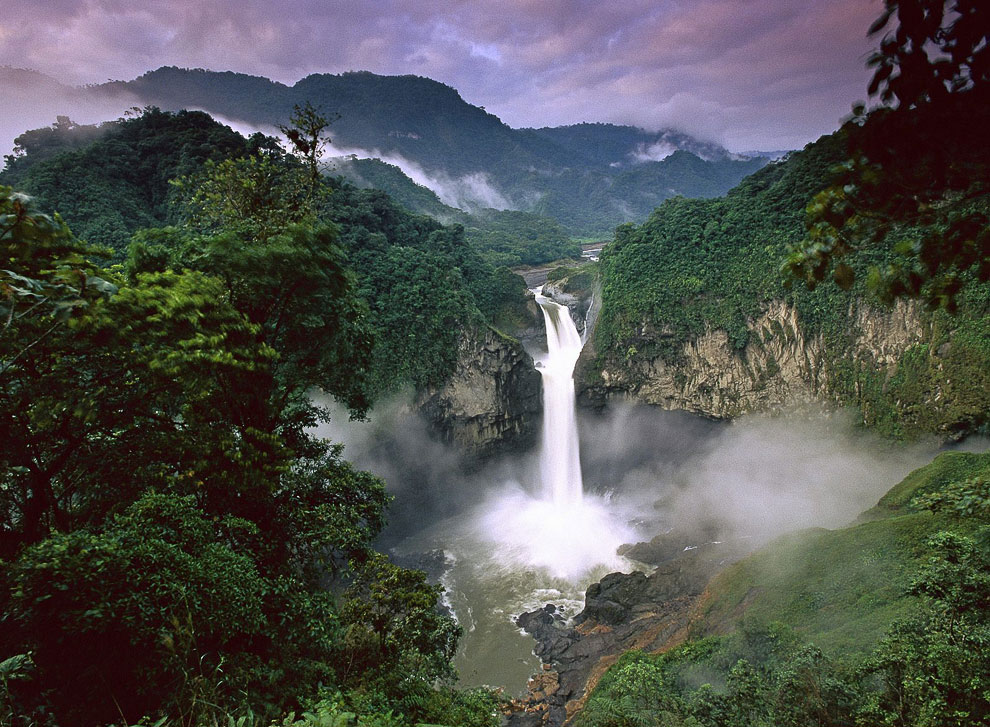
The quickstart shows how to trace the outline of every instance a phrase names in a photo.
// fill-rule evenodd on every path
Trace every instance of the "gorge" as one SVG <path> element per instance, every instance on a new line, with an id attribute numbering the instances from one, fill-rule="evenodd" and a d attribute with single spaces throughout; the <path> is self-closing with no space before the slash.
<path id="1" fill-rule="evenodd" d="M 651 618 L 670 623 L 699 594 L 713 574 L 782 533 L 805 527 L 840 527 L 876 502 L 886 489 L 931 457 L 932 447 L 895 448 L 855 431 L 846 415 L 805 410 L 768 417 L 752 414 L 728 423 L 610 398 L 600 409 L 574 408 L 567 387 L 555 395 L 548 377 L 558 373 L 552 351 L 567 356 L 561 379 L 570 386 L 569 367 L 581 345 L 569 308 L 541 294 L 562 288 L 558 283 L 536 291 L 548 337 L 546 352 L 533 351 L 544 380 L 545 423 L 555 423 L 529 446 L 491 455 L 481 464 L 459 460 L 457 441 L 444 448 L 431 440 L 429 424 L 407 409 L 400 416 L 383 411 L 374 435 L 362 437 L 360 423 L 327 431 L 357 465 L 383 474 L 397 498 L 392 510 L 397 524 L 387 541 L 405 564 L 430 568 L 446 589 L 448 603 L 465 632 L 456 662 L 464 684 L 503 685 L 507 694 L 521 697 L 529 677 L 561 658 L 568 666 L 555 665 L 558 707 L 581 696 L 598 662 L 636 643 Z M 534 658 L 532 638 L 517 631 L 516 618 L 539 611 L 548 603 L 554 609 L 537 632 L 541 644 Z M 608 626 L 590 641 L 581 634 L 596 624 Z M 410 472 L 413 461 L 431 463 L 428 471 Z M 565 622 L 583 612 L 579 633 Z M 834 488 L 836 478 L 845 484 L 840 492 Z M 589 299 L 574 308 L 587 311 Z"/>
<path id="2" fill-rule="evenodd" d="M 990 724 L 990 452 L 990 110 L 982 4 L 889 1 L 873 28 L 914 23 L 906 8 L 930 12 L 907 65 L 892 34 L 871 57 L 879 97 L 836 130 L 794 152 L 738 154 L 675 130 L 600 123 L 514 129 L 449 86 L 420 76 L 314 72 L 292 86 L 254 75 L 168 68 L 71 92 L 33 72 L 0 67 L 0 88 L 146 104 L 113 121 L 82 126 L 60 112 L 52 125 L 18 132 L 0 177 L 0 724 L 57 725 L 576 727 L 665 724 L 704 727 Z M 513 72 L 510 55 L 470 43 L 478 66 Z M 944 53 L 924 76 L 928 48 Z M 190 105 L 237 118 L 231 126 Z"/>

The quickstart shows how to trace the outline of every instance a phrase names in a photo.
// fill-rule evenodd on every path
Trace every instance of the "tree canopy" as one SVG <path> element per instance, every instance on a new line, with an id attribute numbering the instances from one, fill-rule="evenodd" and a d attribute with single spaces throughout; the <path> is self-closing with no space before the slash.
<path id="1" fill-rule="evenodd" d="M 883 106 L 867 113 L 865 105 L 856 105 L 853 118 L 847 123 L 847 160 L 839 167 L 833 183 L 813 198 L 807 213 L 808 237 L 794 248 L 784 267 L 787 273 L 813 286 L 830 274 L 841 287 L 849 288 L 856 273 L 846 259 L 860 248 L 882 244 L 893 245 L 897 256 L 870 271 L 870 285 L 888 299 L 903 296 L 920 297 L 932 306 L 955 310 L 958 295 L 968 279 L 990 280 L 990 86 L 990 17 L 985 3 L 970 0 L 888 0 L 869 34 L 881 36 L 879 49 L 870 56 L 869 65 L 876 69 L 868 93 L 879 98 Z"/>

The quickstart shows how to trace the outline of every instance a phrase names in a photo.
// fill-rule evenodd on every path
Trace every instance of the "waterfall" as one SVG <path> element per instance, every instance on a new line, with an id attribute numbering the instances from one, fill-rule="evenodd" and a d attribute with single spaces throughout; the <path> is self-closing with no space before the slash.
<path id="1" fill-rule="evenodd" d="M 537 366 L 543 378 L 544 416 L 540 470 L 545 499 L 559 506 L 579 505 L 582 501 L 583 490 L 576 416 L 573 371 L 583 344 L 567 308 L 535 291 L 545 320 L 548 348 L 548 356 Z"/>

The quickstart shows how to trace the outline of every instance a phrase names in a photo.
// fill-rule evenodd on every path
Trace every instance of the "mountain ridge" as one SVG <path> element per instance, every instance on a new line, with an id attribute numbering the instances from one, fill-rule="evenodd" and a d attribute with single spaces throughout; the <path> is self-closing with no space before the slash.
<path id="1" fill-rule="evenodd" d="M 336 152 L 402 163 L 407 177 L 412 166 L 458 187 L 463 193 L 448 199 L 463 199 L 465 207 L 492 207 L 532 212 L 557 219 L 573 236 L 607 236 L 619 223 L 643 221 L 658 203 L 674 195 L 718 197 L 768 161 L 763 157 L 742 159 L 724 149 L 671 128 L 652 133 L 636 127 L 591 123 L 545 129 L 513 129 L 482 107 L 467 103 L 455 88 L 420 75 L 386 76 L 364 71 L 308 75 L 290 86 L 264 77 L 233 72 L 163 66 L 129 81 L 114 81 L 77 88 L 69 95 L 98 100 L 121 111 L 134 106 L 155 106 L 165 110 L 199 109 L 235 123 L 240 122 L 270 133 L 287 121 L 295 106 L 310 103 L 324 114 L 340 114 L 330 128 Z M 682 150 L 697 156 L 703 165 L 687 165 L 673 158 Z M 14 83 L 0 72 L 0 88 Z"/>

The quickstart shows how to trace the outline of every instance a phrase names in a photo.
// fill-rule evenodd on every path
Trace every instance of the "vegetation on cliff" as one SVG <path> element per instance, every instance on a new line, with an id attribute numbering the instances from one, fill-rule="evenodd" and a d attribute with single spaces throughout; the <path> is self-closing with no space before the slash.
<path id="1" fill-rule="evenodd" d="M 838 281 L 827 277 L 810 290 L 801 284 L 793 285 L 779 272 L 808 233 L 805 216 L 822 214 L 816 197 L 832 183 L 833 171 L 872 126 L 871 120 L 863 127 L 846 128 L 754 173 L 723 198 L 714 200 L 673 199 L 663 203 L 642 226 L 621 226 L 601 256 L 602 310 L 594 340 L 600 368 L 630 366 L 656 358 L 678 364 L 686 344 L 711 329 L 722 329 L 740 356 L 758 333 L 751 324 L 772 301 L 783 301 L 796 309 L 805 341 L 820 337 L 827 356 L 828 395 L 860 409 L 864 422 L 896 437 L 977 431 L 986 426 L 990 404 L 985 395 L 990 377 L 990 286 L 972 266 L 954 272 L 953 316 L 942 310 L 920 311 L 923 335 L 892 368 L 853 355 L 859 333 L 857 310 L 881 310 L 884 302 L 870 286 L 871 271 L 897 268 L 905 246 L 939 233 L 941 223 L 916 219 L 888 222 L 882 239 L 845 254 Z M 990 198 L 984 195 L 969 200 L 964 208 L 970 221 L 984 219 Z M 940 388 L 943 393 L 936 406 L 930 397 Z"/>

